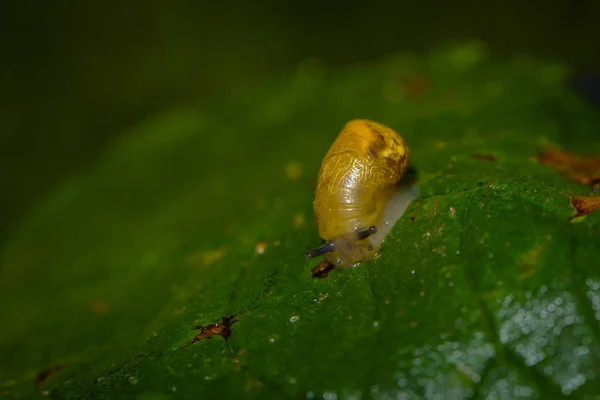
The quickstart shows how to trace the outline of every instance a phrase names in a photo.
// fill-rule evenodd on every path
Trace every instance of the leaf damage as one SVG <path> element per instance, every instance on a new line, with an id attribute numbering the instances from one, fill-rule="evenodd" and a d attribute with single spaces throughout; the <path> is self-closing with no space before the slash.
<path id="1" fill-rule="evenodd" d="M 330 263 L 326 261 L 321 261 L 321 262 L 311 269 L 312 277 L 315 278 L 324 279 L 328 277 L 330 272 L 335 269 L 333 265 Z"/>
<path id="2" fill-rule="evenodd" d="M 39 388 L 47 383 L 51 376 L 57 373 L 63 368 L 65 367 L 65 364 L 59 364 L 51 367 L 39 373 L 34 380 L 34 385 L 38 388 Z"/>
<path id="3" fill-rule="evenodd" d="M 557 170 L 570 180 L 581 184 L 590 185 L 596 189 L 600 186 L 600 157 L 585 157 L 570 153 L 557 149 L 549 149 L 538 155 L 538 161 L 548 166 Z"/>
<path id="4" fill-rule="evenodd" d="M 576 211 L 576 215 L 570 218 L 571 221 L 580 219 L 593 212 L 600 208 L 600 195 L 595 196 L 571 196 L 571 204 Z"/>
<path id="5" fill-rule="evenodd" d="M 490 162 L 494 162 L 497 161 L 497 157 L 494 155 L 490 153 L 474 153 L 469 156 L 472 158 L 478 160 Z"/>

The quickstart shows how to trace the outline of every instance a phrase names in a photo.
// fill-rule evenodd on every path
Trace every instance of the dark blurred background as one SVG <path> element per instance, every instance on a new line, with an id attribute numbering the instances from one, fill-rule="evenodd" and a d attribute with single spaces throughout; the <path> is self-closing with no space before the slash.
<path id="1" fill-rule="evenodd" d="M 326 2 L 316 1 L 289 2 L 273 0 L 246 1 L 136 0 L 106 0 L 101 2 L 20 0 L 0 5 L 0 194 L 0 242 L 17 220 L 56 182 L 94 160 L 110 138 L 155 111 L 190 102 L 209 104 L 217 98 L 262 82 L 297 65 L 307 57 L 318 57 L 330 66 L 369 61 L 399 51 L 423 52 L 449 41 L 459 39 L 483 39 L 497 55 L 525 54 L 567 62 L 581 75 L 588 76 L 600 72 L 600 0 L 527 0 L 381 1 Z"/>

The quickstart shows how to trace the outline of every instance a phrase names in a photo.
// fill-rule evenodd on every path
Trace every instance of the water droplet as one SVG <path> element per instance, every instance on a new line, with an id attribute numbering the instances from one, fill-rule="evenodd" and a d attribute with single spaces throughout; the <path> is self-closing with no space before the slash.
<path id="1" fill-rule="evenodd" d="M 293 315 L 295 316 L 292 316 L 289 320 L 290 323 L 294 323 L 298 321 L 299 317 L 298 315 Z"/>
<path id="2" fill-rule="evenodd" d="M 275 342 L 275 338 L 269 338 L 269 342 L 272 343 L 274 343 Z"/>
<path id="3" fill-rule="evenodd" d="M 557 297 L 554 302 L 555 302 L 555 304 L 559 306 L 563 303 L 563 299 L 561 297 Z"/>
<path id="4" fill-rule="evenodd" d="M 516 386 L 514 390 L 514 393 L 519 397 L 526 398 L 530 398 L 533 394 L 534 393 L 532 388 L 531 387 L 523 386 Z"/>
<path id="5" fill-rule="evenodd" d="M 173 392 L 174 392 L 178 389 L 174 386 L 171 388 Z"/>
<path id="6" fill-rule="evenodd" d="M 577 357 L 584 356 L 588 354 L 589 350 L 587 346 L 577 346 L 574 351 L 574 355 Z"/>
<path id="7" fill-rule="evenodd" d="M 137 383 L 138 382 L 136 377 L 132 376 L 130 376 L 129 379 L 129 383 L 132 385 L 136 385 Z"/>

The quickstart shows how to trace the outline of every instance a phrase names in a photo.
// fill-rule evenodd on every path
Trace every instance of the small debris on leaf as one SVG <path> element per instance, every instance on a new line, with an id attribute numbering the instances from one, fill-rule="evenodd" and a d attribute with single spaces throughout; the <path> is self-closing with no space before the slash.
<path id="1" fill-rule="evenodd" d="M 470 155 L 471 158 L 484 161 L 493 162 L 497 161 L 497 157 L 490 153 L 485 154 L 479 153 L 474 153 Z"/>
<path id="2" fill-rule="evenodd" d="M 575 209 L 577 213 L 569 219 L 572 221 L 584 217 L 594 211 L 600 208 L 600 195 L 598 196 L 571 196 L 571 204 Z"/>
<path id="3" fill-rule="evenodd" d="M 264 242 L 260 242 L 256 245 L 255 252 L 260 255 L 264 254 L 265 250 L 266 250 L 267 244 Z"/>
<path id="4" fill-rule="evenodd" d="M 456 210 L 455 207 L 451 206 L 449 209 L 449 214 L 451 218 L 454 218 L 456 214 Z"/>
<path id="5" fill-rule="evenodd" d="M 210 339 L 215 336 L 218 335 L 222 337 L 227 341 L 231 335 L 231 325 L 237 322 L 237 316 L 231 316 L 229 317 L 222 317 L 220 323 L 209 324 L 205 326 L 197 325 L 194 329 L 200 330 L 200 333 L 193 338 L 192 341 L 182 347 L 186 347 L 189 345 L 205 339 Z"/>
<path id="6" fill-rule="evenodd" d="M 569 179 L 581 184 L 591 185 L 594 187 L 600 183 L 600 157 L 583 157 L 570 153 L 555 149 L 551 149 L 545 151 L 539 155 L 538 160 L 542 163 L 556 169 Z"/>
<path id="7" fill-rule="evenodd" d="M 318 264 L 311 270 L 312 274 L 312 277 L 315 278 L 323 279 L 328 277 L 330 272 L 334 269 L 334 265 L 333 265 L 327 261 L 324 260 Z"/>
<path id="8" fill-rule="evenodd" d="M 58 372 L 66 365 L 63 364 L 59 364 L 61 365 L 57 365 L 50 367 L 50 368 L 39 373 L 36 377 L 34 381 L 35 386 L 39 388 L 47 383 L 50 377 Z"/>

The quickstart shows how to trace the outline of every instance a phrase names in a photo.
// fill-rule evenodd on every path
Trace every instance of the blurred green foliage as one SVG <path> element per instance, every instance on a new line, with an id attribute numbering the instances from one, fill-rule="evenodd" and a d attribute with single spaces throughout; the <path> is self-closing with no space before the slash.
<path id="1" fill-rule="evenodd" d="M 349 68 L 329 68 L 317 60 L 306 61 L 290 75 L 228 97 L 212 106 L 187 107 L 155 115 L 113 139 L 97 160 L 55 188 L 10 235 L 1 250 L 0 279 L 0 356 L 0 395 L 10 399 L 41 394 L 56 398 L 283 398 L 433 398 L 440 393 L 447 399 L 486 398 L 591 398 L 598 393 L 600 281 L 599 212 L 573 224 L 569 194 L 588 195 L 589 189 L 568 181 L 556 171 L 536 161 L 539 150 L 555 144 L 583 153 L 598 154 L 600 116 L 563 86 L 568 70 L 562 65 L 520 57 L 502 62 L 490 59 L 485 46 L 477 42 L 445 48 L 421 58 L 402 53 L 375 64 Z M 320 243 L 312 217 L 312 190 L 322 156 L 345 122 L 356 117 L 374 119 L 395 128 L 411 146 L 421 193 L 387 238 L 380 258 L 349 270 L 335 271 L 326 279 L 313 279 L 304 252 Z M 228 341 L 218 336 L 190 344 L 198 330 L 232 315 L 238 316 Z M 55 367 L 48 379 L 35 376 Z"/>
<path id="2" fill-rule="evenodd" d="M 448 39 L 482 38 L 499 54 L 527 53 L 559 58 L 578 68 L 600 70 L 600 55 L 591 43 L 600 35 L 600 2 L 556 0 L 543 3 L 511 0 L 445 2 L 440 1 L 400 2 L 396 1 L 339 3 L 310 1 L 301 3 L 266 0 L 259 2 L 203 2 L 184 0 L 166 2 L 154 0 L 88 2 L 59 0 L 54 2 L 22 1 L 3 4 L 0 14 L 2 61 L 0 68 L 0 219 L 0 239 L 14 222 L 58 180 L 70 171 L 84 168 L 100 154 L 110 137 L 156 111 L 190 102 L 210 103 L 223 94 L 244 92 L 249 85 L 263 82 L 273 75 L 297 66 L 307 57 L 317 57 L 331 67 L 374 60 L 393 52 L 411 50 L 422 52 Z"/>

